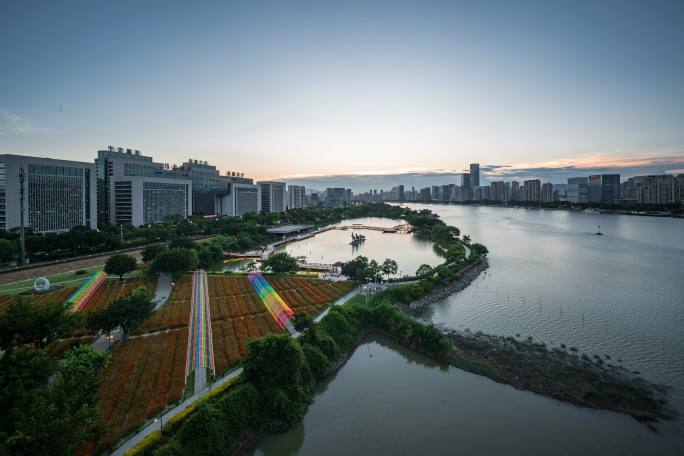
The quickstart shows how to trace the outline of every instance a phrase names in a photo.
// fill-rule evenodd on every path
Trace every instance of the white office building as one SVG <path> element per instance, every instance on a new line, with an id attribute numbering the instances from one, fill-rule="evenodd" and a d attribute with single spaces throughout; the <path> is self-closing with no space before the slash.
<path id="1" fill-rule="evenodd" d="M 138 150 L 109 147 L 105 150 L 98 151 L 97 161 L 98 220 L 102 224 L 107 223 L 117 225 L 126 224 L 136 226 L 147 225 L 161 222 L 168 216 L 180 216 L 185 218 L 192 214 L 192 182 L 186 174 L 175 171 L 167 164 L 153 162 L 151 157 L 142 155 Z"/>
<path id="2" fill-rule="evenodd" d="M 305 207 L 305 187 L 297 185 L 288 185 L 288 200 L 287 209 L 300 209 Z"/>
<path id="3" fill-rule="evenodd" d="M 89 228 L 96 228 L 97 203 L 96 194 L 95 166 L 91 163 L 15 155 L 0 155 L 0 231 L 6 231 L 21 225 L 21 195 L 23 186 L 24 226 L 38 233 L 57 233 L 67 231 L 76 226 L 85 226 Z"/>
<path id="4" fill-rule="evenodd" d="M 273 181 L 264 181 L 256 183 L 259 188 L 260 212 L 285 212 L 287 205 L 287 200 L 286 183 Z"/>

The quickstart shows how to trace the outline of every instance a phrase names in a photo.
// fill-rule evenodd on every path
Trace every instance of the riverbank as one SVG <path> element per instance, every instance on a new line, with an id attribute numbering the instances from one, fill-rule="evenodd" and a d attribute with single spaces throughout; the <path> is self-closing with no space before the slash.
<path id="1" fill-rule="evenodd" d="M 600 357 L 596 355 L 591 358 L 585 354 L 580 355 L 574 347 L 549 349 L 545 344 L 516 338 L 447 330 L 443 332 L 455 343 L 448 362 L 456 367 L 485 376 L 501 383 L 509 384 L 518 389 L 530 391 L 579 406 L 612 411 L 629 415 L 642 422 L 650 423 L 673 418 L 675 414 L 668 406 L 665 387 L 648 382 L 632 372 L 612 364 L 609 356 Z"/>
<path id="2" fill-rule="evenodd" d="M 467 265 L 463 269 L 459 271 L 457 279 L 446 285 L 435 288 L 430 293 L 423 297 L 408 304 L 399 304 L 403 309 L 416 316 L 423 314 L 427 306 L 450 296 L 455 293 L 464 289 L 484 271 L 489 267 L 486 257 L 479 257 L 477 263 Z"/>

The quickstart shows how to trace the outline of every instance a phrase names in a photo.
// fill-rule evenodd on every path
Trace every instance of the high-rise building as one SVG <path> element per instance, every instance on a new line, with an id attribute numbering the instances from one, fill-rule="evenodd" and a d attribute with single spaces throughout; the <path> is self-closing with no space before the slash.
<path id="1" fill-rule="evenodd" d="M 567 179 L 567 200 L 573 203 L 588 203 L 588 177 L 573 177 Z"/>
<path id="2" fill-rule="evenodd" d="M 602 203 L 602 192 L 601 175 L 589 175 L 588 178 L 588 203 Z"/>
<path id="3" fill-rule="evenodd" d="M 260 209 L 259 207 L 260 212 L 285 212 L 287 205 L 287 200 L 286 183 L 273 181 L 262 181 L 256 183 L 259 189 Z"/>
<path id="4" fill-rule="evenodd" d="M 553 201 L 567 201 L 568 193 L 568 185 L 566 184 L 553 184 Z"/>
<path id="5" fill-rule="evenodd" d="M 530 180 L 525 180 L 523 184 L 523 189 L 524 201 L 531 202 L 541 202 L 541 181 L 538 179 L 532 179 Z"/>
<path id="6" fill-rule="evenodd" d="M 424 202 L 428 202 L 432 200 L 431 191 L 430 187 L 426 187 L 419 190 L 419 200 Z"/>
<path id="7" fill-rule="evenodd" d="M 553 184 L 549 183 L 543 183 L 541 187 L 541 201 L 544 203 L 550 203 L 554 201 L 553 196 Z"/>
<path id="8" fill-rule="evenodd" d="M 461 201 L 468 201 L 473 199 L 473 188 L 471 179 L 471 175 L 468 173 L 461 173 Z"/>
<path id="9" fill-rule="evenodd" d="M 592 175 L 588 177 L 588 202 L 593 203 L 614 204 L 620 199 L 621 195 L 620 174 L 604 174 L 602 175 Z"/>
<path id="10" fill-rule="evenodd" d="M 404 185 L 398 185 L 397 190 L 398 188 L 398 201 L 402 202 L 405 201 L 405 192 Z"/>
<path id="11" fill-rule="evenodd" d="M 471 186 L 472 188 L 480 186 L 480 175 L 479 164 L 477 163 L 473 163 L 471 164 L 470 165 L 470 178 Z"/>
<path id="12" fill-rule="evenodd" d="M 620 174 L 604 174 L 601 176 L 602 186 L 602 203 L 607 204 L 617 204 L 621 197 L 621 191 Z"/>
<path id="13" fill-rule="evenodd" d="M 98 224 L 126 224 L 138 226 L 161 222 L 168 216 L 179 216 L 186 217 L 192 214 L 192 182 L 186 173 L 182 173 L 166 164 L 153 162 L 151 157 L 142 155 L 138 150 L 110 147 L 105 150 L 100 150 L 96 159 L 97 177 Z"/>
<path id="14" fill-rule="evenodd" d="M 449 201 L 452 199 L 452 195 L 455 185 L 456 184 L 447 184 L 441 186 L 440 194 L 442 202 L 443 201 Z"/>
<path id="15" fill-rule="evenodd" d="M 523 197 L 519 182 L 515 181 L 511 182 L 510 196 L 510 200 L 513 201 L 522 201 Z"/>
<path id="16" fill-rule="evenodd" d="M 678 194 L 677 179 L 672 175 L 649 175 L 647 176 L 635 176 L 628 179 L 623 186 L 624 191 L 623 200 L 626 203 L 647 204 L 664 204 L 682 201 L 681 196 L 678 200 Z"/>
<path id="17" fill-rule="evenodd" d="M 491 183 L 491 199 L 494 201 L 498 201 L 502 202 L 507 201 L 506 193 L 506 189 L 504 181 L 495 181 Z"/>
<path id="18" fill-rule="evenodd" d="M 76 226 L 83 226 L 96 229 L 97 215 L 96 180 L 95 167 L 92 163 L 14 155 L 0 155 L 0 231 L 5 231 L 21 225 L 21 190 L 23 186 L 24 225 L 39 233 L 55 233 L 67 231 Z"/>
<path id="19" fill-rule="evenodd" d="M 305 187 L 298 185 L 288 185 L 288 200 L 287 209 L 300 209 L 305 207 Z"/>
<path id="20" fill-rule="evenodd" d="M 343 188 L 327 188 L 325 192 L 325 205 L 331 207 L 343 207 L 351 202 L 351 190 Z M 377 197 L 377 191 L 375 191 L 373 196 Z"/>
<path id="21" fill-rule="evenodd" d="M 436 185 L 433 185 L 431 189 L 431 196 L 433 201 L 441 200 L 441 194 L 440 190 L 441 190 L 440 186 Z"/>

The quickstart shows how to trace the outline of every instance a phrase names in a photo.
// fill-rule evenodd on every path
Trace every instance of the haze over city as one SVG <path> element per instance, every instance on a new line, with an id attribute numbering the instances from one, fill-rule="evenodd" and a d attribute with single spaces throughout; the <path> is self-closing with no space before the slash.
<path id="1" fill-rule="evenodd" d="M 0 152 L 91 160 L 95 151 L 109 144 L 132 147 L 171 163 L 181 163 L 189 158 L 209 159 L 222 170 L 242 170 L 257 179 L 277 178 L 317 188 L 335 185 L 361 190 L 423 180 L 444 180 L 476 161 L 482 164 L 483 179 L 536 177 L 562 183 L 570 174 L 615 171 L 623 175 L 675 173 L 684 169 L 684 60 L 682 52 L 684 7 L 681 2 L 656 2 L 647 10 L 635 2 L 551 2 L 547 3 L 411 2 L 280 3 L 212 2 L 196 8 L 182 2 L 69 2 L 70 9 L 58 2 L 5 2 L 0 8 L 0 47 L 5 65 L 0 75 Z"/>

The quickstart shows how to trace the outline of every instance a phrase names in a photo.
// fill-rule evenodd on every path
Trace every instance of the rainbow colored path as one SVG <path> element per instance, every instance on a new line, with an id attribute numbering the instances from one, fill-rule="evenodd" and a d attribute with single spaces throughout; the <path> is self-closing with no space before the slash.
<path id="1" fill-rule="evenodd" d="M 289 332 L 294 333 L 294 329 L 288 320 L 293 317 L 294 313 L 267 281 L 260 272 L 254 271 L 248 274 L 248 278 L 267 309 L 281 329 L 287 328 Z"/>
<path id="2" fill-rule="evenodd" d="M 211 326 L 211 319 L 208 290 L 207 275 L 203 269 L 193 272 L 192 299 L 189 326 L 189 331 L 188 346 L 186 358 L 186 379 L 193 370 L 198 370 L 201 368 L 208 368 L 215 372 L 215 368 L 213 350 L 213 342 Z"/>
<path id="3" fill-rule="evenodd" d="M 71 310 L 75 312 L 81 310 L 99 287 L 107 280 L 107 273 L 100 271 L 92 275 L 65 303 L 66 306 L 71 306 Z"/>

